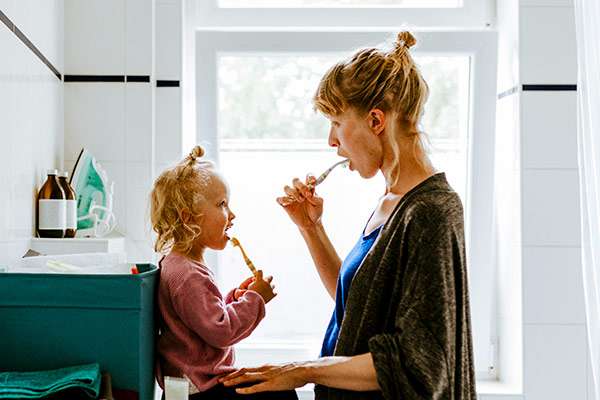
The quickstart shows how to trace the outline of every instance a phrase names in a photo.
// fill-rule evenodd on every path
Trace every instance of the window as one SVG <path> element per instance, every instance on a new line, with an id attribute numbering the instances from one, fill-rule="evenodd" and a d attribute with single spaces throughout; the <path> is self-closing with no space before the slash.
<path id="1" fill-rule="evenodd" d="M 462 2 L 458 0 L 373 0 L 369 1 L 361 0 L 219 0 L 217 3 L 219 7 L 228 8 L 243 8 L 266 7 L 272 8 L 295 7 L 357 7 L 364 8 L 381 6 L 411 8 L 425 8 L 429 7 L 442 8 L 462 7 Z"/>
<path id="2" fill-rule="evenodd" d="M 370 26 L 389 27 L 408 26 L 412 27 L 481 28 L 492 26 L 495 22 L 494 2 L 490 0 L 188 0 L 194 3 L 190 6 L 194 10 L 196 27 L 239 27 L 243 26 L 264 27 L 309 27 L 354 26 L 366 27 Z"/>
<path id="3" fill-rule="evenodd" d="M 196 33 L 196 110 L 197 140 L 206 146 L 210 157 L 217 160 L 232 187 L 231 205 L 238 216 L 235 231 L 256 265 L 275 276 L 279 295 L 268 307 L 268 316 L 251 336 L 238 347 L 238 357 L 245 365 L 315 358 L 334 304 L 319 279 L 300 235 L 274 200 L 293 176 L 304 177 L 307 172 L 318 174 L 337 159 L 334 150 L 327 147 L 328 124 L 326 119 L 313 111 L 311 99 L 320 77 L 330 65 L 358 48 L 382 43 L 391 37 L 391 32 L 353 32 L 329 31 L 291 32 L 225 31 L 204 29 Z M 416 32 L 419 43 L 413 54 L 432 90 L 424 115 L 423 128 L 429 137 L 432 160 L 438 169 L 446 171 L 450 182 L 459 193 L 465 206 L 467 246 L 476 367 L 479 379 L 488 378 L 487 369 L 494 361 L 491 353 L 493 281 L 491 225 L 493 142 L 495 100 L 496 36 L 489 32 Z M 381 177 L 366 181 L 340 168 L 318 189 L 326 200 L 324 223 L 341 258 L 352 247 L 382 192 L 383 182 Z M 249 274 L 237 249 L 228 248 L 222 252 L 211 254 L 211 265 L 216 265 L 218 279 L 223 289 L 238 285 Z M 267 358 L 261 358 L 261 351 L 269 349 Z"/>

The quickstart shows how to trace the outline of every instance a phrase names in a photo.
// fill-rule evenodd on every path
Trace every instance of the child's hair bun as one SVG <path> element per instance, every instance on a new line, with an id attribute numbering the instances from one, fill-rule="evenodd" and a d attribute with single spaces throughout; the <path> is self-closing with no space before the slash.
<path id="1" fill-rule="evenodd" d="M 396 45 L 397 50 L 402 50 L 404 47 L 408 49 L 416 44 L 416 38 L 408 31 L 403 31 L 398 34 L 397 38 Z"/>
<path id="2" fill-rule="evenodd" d="M 205 153 L 204 149 L 201 146 L 197 145 L 192 149 L 192 150 L 189 155 L 189 159 L 194 162 L 197 158 L 201 158 Z"/>

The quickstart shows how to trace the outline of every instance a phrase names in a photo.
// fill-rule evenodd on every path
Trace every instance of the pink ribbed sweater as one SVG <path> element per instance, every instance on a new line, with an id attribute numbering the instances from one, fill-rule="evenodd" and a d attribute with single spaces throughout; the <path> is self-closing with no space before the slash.
<path id="1" fill-rule="evenodd" d="M 158 305 L 161 317 L 161 331 L 158 341 L 157 380 L 164 389 L 164 376 L 187 377 L 201 393 L 217 384 L 218 375 L 233 371 L 234 355 L 232 345 L 247 337 L 254 330 L 265 315 L 265 303 L 258 293 L 248 290 L 237 301 L 233 299 L 233 289 L 224 299 L 217 287 L 212 272 L 205 266 L 182 255 L 172 252 L 161 260 L 161 265 L 158 295 Z"/>

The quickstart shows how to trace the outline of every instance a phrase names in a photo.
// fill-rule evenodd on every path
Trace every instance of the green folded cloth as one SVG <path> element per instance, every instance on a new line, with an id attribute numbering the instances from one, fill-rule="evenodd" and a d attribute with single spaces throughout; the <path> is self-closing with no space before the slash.
<path id="1" fill-rule="evenodd" d="M 86 395 L 91 398 L 97 398 L 99 394 L 101 378 L 99 364 L 95 363 L 45 371 L 23 372 L 0 372 L 0 399 L 38 399 L 50 396 L 62 391 L 69 389 L 81 390 Z"/>

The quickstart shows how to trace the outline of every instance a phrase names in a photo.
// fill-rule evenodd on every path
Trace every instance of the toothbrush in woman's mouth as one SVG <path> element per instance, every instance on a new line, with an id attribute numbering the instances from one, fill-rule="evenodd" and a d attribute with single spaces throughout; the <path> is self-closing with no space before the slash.
<path id="1" fill-rule="evenodd" d="M 345 167 L 349 164 L 350 160 L 349 159 L 346 159 L 339 161 L 334 164 L 326 170 L 318 177 L 314 183 L 307 185 L 312 188 L 313 188 L 322 183 L 333 170 L 334 169 L 339 165 L 341 165 Z"/>

